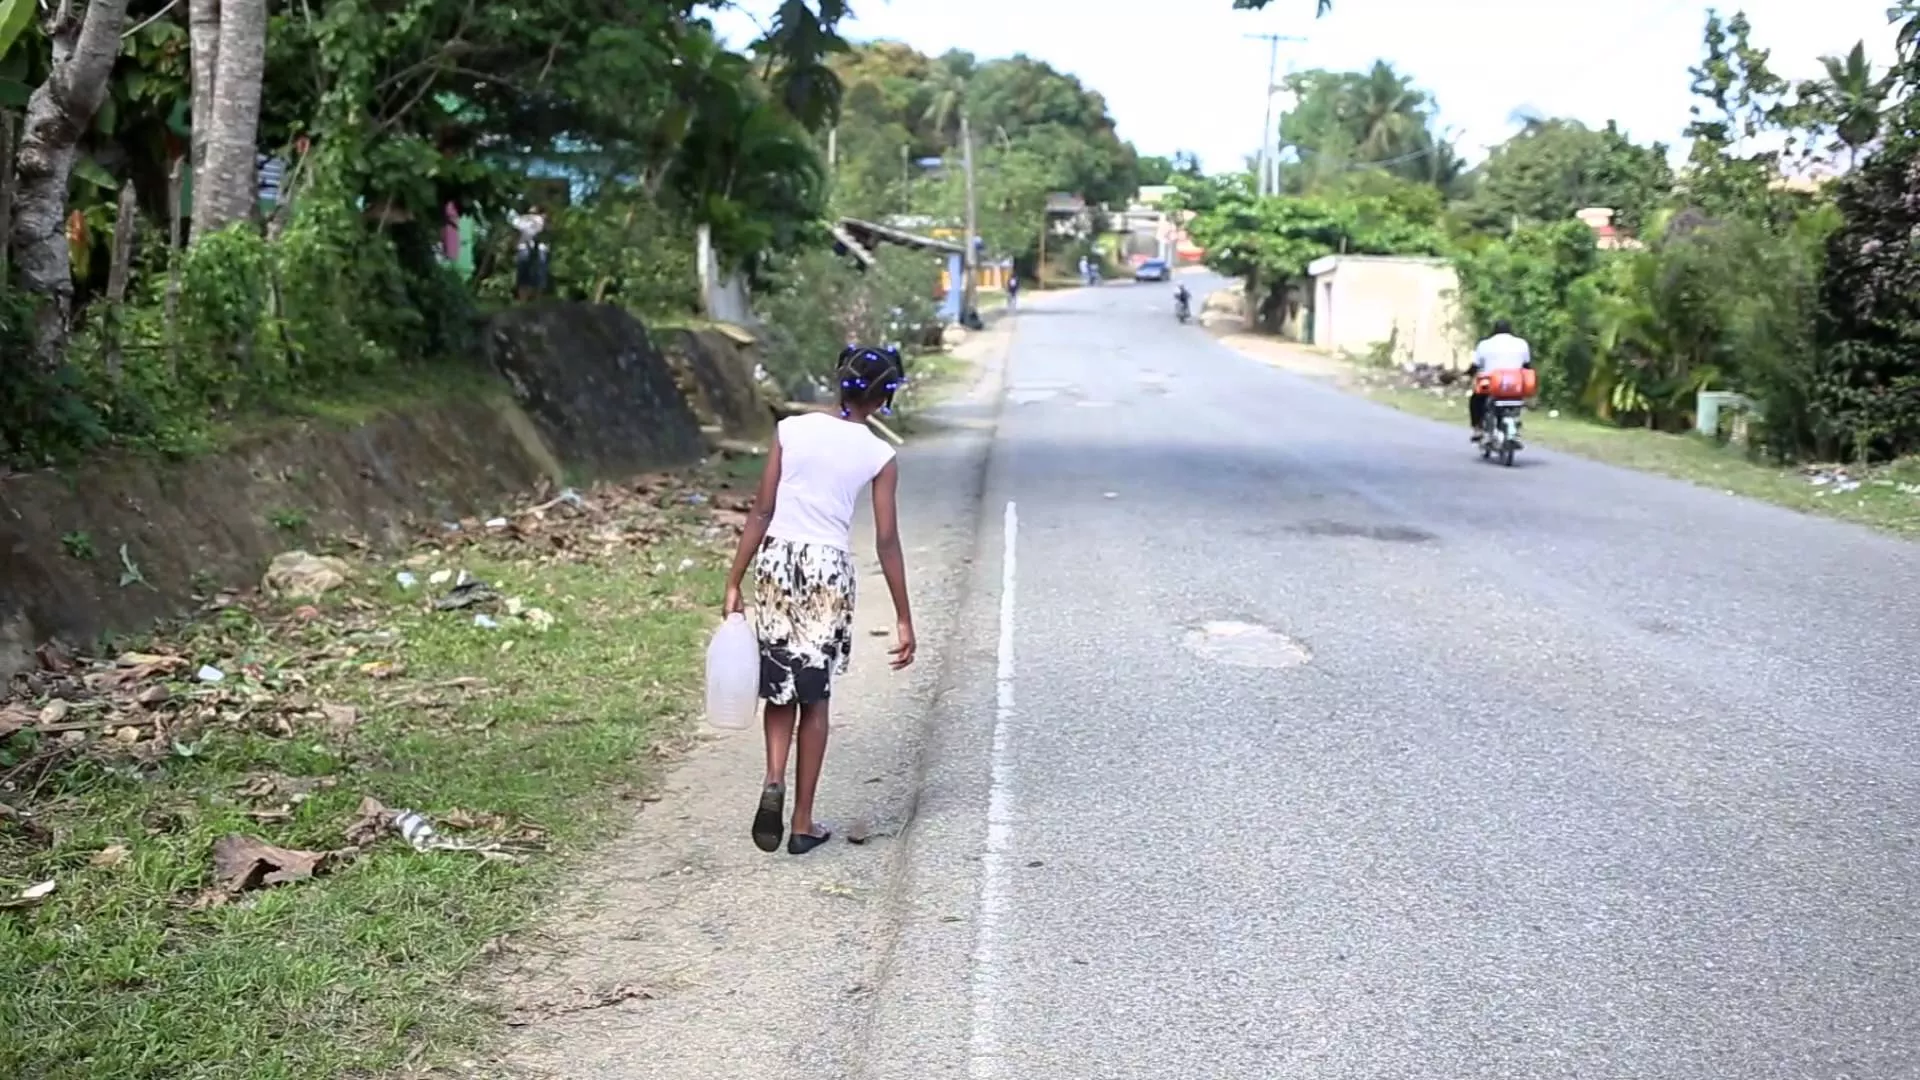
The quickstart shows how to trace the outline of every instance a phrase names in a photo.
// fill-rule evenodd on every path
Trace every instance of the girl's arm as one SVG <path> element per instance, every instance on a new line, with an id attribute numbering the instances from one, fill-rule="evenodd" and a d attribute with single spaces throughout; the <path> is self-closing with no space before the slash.
<path id="1" fill-rule="evenodd" d="M 747 569 L 764 540 L 774 513 L 782 463 L 780 443 L 776 432 L 759 483 L 753 506 L 747 518 L 728 577 L 722 615 L 728 615 L 744 610 L 741 587 Z"/>
<path id="2" fill-rule="evenodd" d="M 913 662 L 916 646 L 903 557 L 897 522 L 897 494 L 898 472 L 897 459 L 890 460 L 873 481 L 872 500 L 876 531 L 876 549 L 896 613 L 897 643 L 890 651 L 895 669 L 904 668 Z"/>

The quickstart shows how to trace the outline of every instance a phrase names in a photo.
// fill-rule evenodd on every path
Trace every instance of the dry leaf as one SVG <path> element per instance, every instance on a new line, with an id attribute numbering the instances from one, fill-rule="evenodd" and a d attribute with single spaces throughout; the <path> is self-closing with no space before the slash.
<path id="1" fill-rule="evenodd" d="M 216 882 L 230 893 L 238 893 L 250 889 L 306 880 L 325 869 L 330 854 L 279 848 L 253 837 L 230 833 L 215 843 L 212 856 Z"/>
<path id="2" fill-rule="evenodd" d="M 165 683 L 155 683 L 142 691 L 135 699 L 137 703 L 149 707 L 163 703 L 170 699 L 171 692 Z"/>
<path id="3" fill-rule="evenodd" d="M 0 707 L 0 740 L 18 731 L 30 726 L 38 719 L 25 705 L 11 704 Z"/>
<path id="4" fill-rule="evenodd" d="M 38 717 L 38 723 L 43 726 L 57 724 L 65 720 L 71 711 L 71 703 L 63 699 L 53 699 L 41 711 Z"/>
<path id="5" fill-rule="evenodd" d="M 49 641 L 41 645 L 35 650 L 36 660 L 43 670 L 56 674 L 64 674 L 71 671 L 75 666 L 74 661 L 62 646 L 55 642 Z"/>
<path id="6" fill-rule="evenodd" d="M 50 879 L 24 888 L 11 899 L 0 901 L 0 910 L 21 909 L 37 905 L 56 890 L 56 881 Z"/>
<path id="7" fill-rule="evenodd" d="M 94 854 L 89 861 L 90 865 L 96 868 L 108 868 L 119 865 L 130 855 L 130 849 L 124 845 L 115 844 L 102 849 Z"/>
<path id="8" fill-rule="evenodd" d="M 391 828 L 394 813 L 373 797 L 363 797 L 357 812 L 356 820 L 347 827 L 345 834 L 347 843 L 351 846 L 364 848 L 375 842 Z"/>
<path id="9" fill-rule="evenodd" d="M 358 710 L 354 706 L 322 704 L 320 710 L 328 726 L 337 733 L 352 729 L 359 723 L 360 717 Z"/>

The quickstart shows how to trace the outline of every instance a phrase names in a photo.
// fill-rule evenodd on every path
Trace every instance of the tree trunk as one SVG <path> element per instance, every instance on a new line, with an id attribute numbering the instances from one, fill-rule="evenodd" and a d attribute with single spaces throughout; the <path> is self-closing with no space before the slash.
<path id="1" fill-rule="evenodd" d="M 257 135 L 266 42 L 267 13 L 265 0 L 220 0 L 216 66 L 212 90 L 212 106 L 203 166 L 195 172 L 194 233 L 196 237 L 252 217 L 258 201 Z"/>
<path id="2" fill-rule="evenodd" d="M 106 298 L 115 305 L 123 304 L 128 287 L 138 214 L 137 189 L 130 179 L 122 184 L 117 205 L 112 237 L 111 258 Z"/>
<path id="3" fill-rule="evenodd" d="M 191 88 L 191 164 L 196 191 L 205 160 L 208 140 L 212 132 L 221 12 L 220 0 L 189 0 L 189 25 Z"/>
<path id="4" fill-rule="evenodd" d="M 4 287 L 8 279 L 7 272 L 9 264 L 7 240 L 11 233 L 16 178 L 14 169 L 16 117 L 10 110 L 0 110 L 0 287 Z"/>
<path id="5" fill-rule="evenodd" d="M 104 99 L 119 48 L 128 0 L 92 0 L 78 24 L 63 4 L 58 24 L 51 27 L 52 63 L 49 77 L 30 97 L 15 165 L 18 185 L 11 237 L 13 260 L 19 282 L 38 299 L 33 360 L 42 372 L 52 372 L 62 361 L 70 329 L 73 289 L 68 242 L 65 234 L 66 198 L 78 141 Z"/>

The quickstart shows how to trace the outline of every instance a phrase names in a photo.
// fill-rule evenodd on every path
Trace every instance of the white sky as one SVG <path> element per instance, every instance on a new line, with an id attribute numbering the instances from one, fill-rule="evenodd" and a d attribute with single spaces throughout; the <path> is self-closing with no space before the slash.
<path id="1" fill-rule="evenodd" d="M 854 16 L 842 29 L 851 39 L 899 39 L 930 55 L 961 48 L 987 59 L 1024 52 L 1073 74 L 1106 98 L 1122 135 L 1148 155 L 1192 149 L 1210 172 L 1233 169 L 1259 147 L 1268 46 L 1244 35 L 1273 32 L 1308 37 L 1308 42 L 1281 44 L 1281 67 L 1350 69 L 1385 58 L 1438 98 L 1442 124 L 1455 130 L 1463 156 L 1475 161 L 1514 130 L 1508 118 L 1521 107 L 1599 125 L 1613 118 L 1637 140 L 1677 143 L 1689 117 L 1688 67 L 1698 61 L 1707 2 L 1667 0 L 1338 0 L 1328 18 L 1312 19 L 1314 0 L 1277 0 L 1264 12 L 1237 12 L 1227 0 L 853 0 Z M 1820 55 L 1842 55 L 1859 39 L 1880 67 L 1894 54 L 1886 0 L 1751 0 L 1743 5 L 1721 4 L 1723 15 L 1744 8 L 1777 73 L 1796 79 L 1818 74 Z M 738 8 L 715 13 L 715 24 L 734 45 L 745 45 L 779 0 L 737 0 Z"/>

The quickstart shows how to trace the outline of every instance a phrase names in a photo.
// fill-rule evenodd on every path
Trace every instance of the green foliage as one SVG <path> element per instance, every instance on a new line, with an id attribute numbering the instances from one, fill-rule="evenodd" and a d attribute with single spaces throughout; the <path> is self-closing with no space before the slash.
<path id="1" fill-rule="evenodd" d="M 1460 281 L 1459 302 L 1462 337 L 1472 340 L 1489 334 L 1495 320 L 1506 319 L 1531 345 L 1539 375 L 1541 400 L 1562 407 L 1578 404 L 1592 374 L 1597 343 L 1600 293 L 1595 277 L 1602 264 L 1591 230 L 1575 220 L 1547 225 L 1522 227 L 1506 240 L 1490 243 L 1475 253 L 1456 256 L 1455 265 Z"/>
<path id="2" fill-rule="evenodd" d="M 1197 212 L 1188 229 L 1195 242 L 1207 251 L 1208 265 L 1226 275 L 1275 285 L 1303 276 L 1309 262 L 1330 254 L 1437 254 L 1444 249 L 1444 239 L 1433 223 L 1438 209 L 1437 197 L 1397 188 L 1375 193 L 1343 192 L 1311 197 L 1255 196 L 1250 178 L 1238 177 L 1208 185 L 1184 184 L 1178 206 Z"/>
<path id="3" fill-rule="evenodd" d="M 1476 172 L 1477 188 L 1462 206 L 1462 214 L 1474 228 L 1502 233 L 1516 223 L 1563 222 L 1585 207 L 1604 207 L 1616 210 L 1615 223 L 1629 235 L 1636 234 L 1657 208 L 1670 199 L 1675 181 L 1664 144 L 1641 146 L 1632 142 L 1611 123 L 1598 131 L 1571 120 L 1538 117 L 1527 122 L 1522 132 L 1495 148 L 1487 161 Z"/>
<path id="4" fill-rule="evenodd" d="M 1055 192 L 1078 194 L 1094 204 L 1125 202 L 1141 182 L 1133 147 L 1119 139 L 1103 98 L 1072 77 L 1026 55 L 980 63 L 970 54 L 956 51 L 933 59 L 895 42 L 877 42 L 857 47 L 835 62 L 846 88 L 836 139 L 837 159 L 833 180 L 833 205 L 841 214 L 872 219 L 901 215 L 930 216 L 948 228 L 963 225 L 965 201 L 960 122 L 963 112 L 973 134 L 979 233 L 992 257 L 1012 257 L 1030 266 L 1039 243 L 1047 194 Z M 929 176 L 915 163 L 930 157 L 942 160 L 942 168 Z"/>
<path id="5" fill-rule="evenodd" d="M 925 254 L 883 247 L 874 266 L 863 271 L 846 258 L 822 249 L 782 260 L 773 273 L 774 288 L 757 304 L 768 325 L 764 364 L 776 382 L 790 394 L 802 393 L 809 385 L 824 394 L 841 350 L 848 344 L 896 342 L 911 350 L 918 342 L 898 339 L 932 320 L 932 299 L 939 272 L 938 259 Z"/>
<path id="6" fill-rule="evenodd" d="M 676 221 L 639 192 L 628 190 L 610 194 L 583 206 L 566 208 L 553 215 L 546 234 L 552 244 L 551 293 L 561 298 L 618 304 L 643 317 L 684 317 L 698 312 L 700 299 L 694 237 L 683 221 Z M 497 285 L 503 293 L 512 286 L 512 260 L 501 259 Z"/>
<path id="7" fill-rule="evenodd" d="M 1298 102 L 1278 123 L 1279 148 L 1297 159 L 1283 165 L 1283 189 L 1296 194 L 1312 194 L 1359 169 L 1379 169 L 1401 178 L 1451 190 L 1461 176 L 1462 166 L 1450 143 L 1434 128 L 1436 107 L 1432 97 L 1382 60 L 1364 72 L 1307 71 L 1286 76 L 1286 83 Z"/>
<path id="8" fill-rule="evenodd" d="M 1920 64 L 1920 6 L 1904 3 L 1889 14 L 1901 21 L 1901 57 L 1892 75 L 1900 95 L 1888 119 L 1886 145 L 1840 182 L 1836 203 L 1846 222 L 1828 240 L 1825 276 L 1821 283 L 1818 326 L 1819 360 L 1809 377 L 1818 444 L 1829 452 L 1861 457 L 1895 456 L 1920 452 L 1920 264 L 1914 257 L 1911 243 L 1920 230 Z"/>

